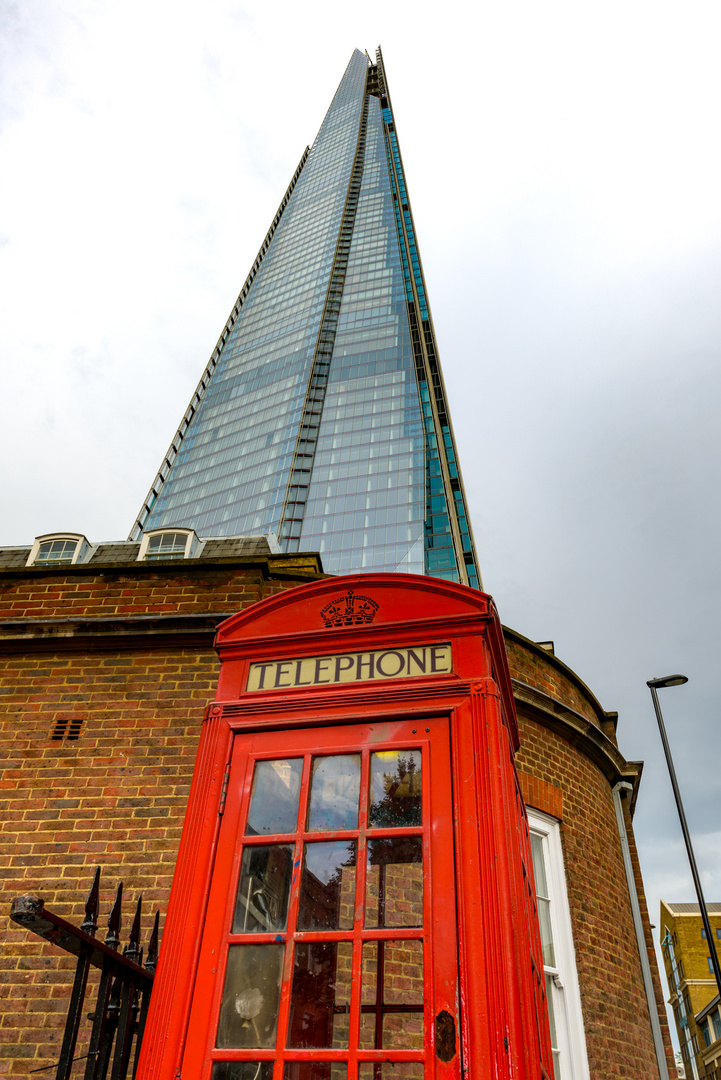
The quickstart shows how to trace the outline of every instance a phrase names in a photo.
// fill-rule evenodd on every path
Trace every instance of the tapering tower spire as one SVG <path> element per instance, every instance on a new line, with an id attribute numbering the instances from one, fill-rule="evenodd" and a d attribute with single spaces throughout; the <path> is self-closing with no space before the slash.
<path id="1" fill-rule="evenodd" d="M 132 531 L 133 538 L 155 528 L 191 527 L 202 536 L 275 532 L 284 551 L 319 550 L 327 572 L 378 570 L 424 573 L 480 587 L 480 578 L 382 56 L 379 48 L 375 61 L 355 50 L 311 150 L 305 152 Z"/>

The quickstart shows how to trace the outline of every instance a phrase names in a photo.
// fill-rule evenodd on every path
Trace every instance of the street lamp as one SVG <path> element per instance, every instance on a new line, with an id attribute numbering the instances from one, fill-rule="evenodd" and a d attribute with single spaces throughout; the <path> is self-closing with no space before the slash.
<path id="1" fill-rule="evenodd" d="M 688 681 L 687 677 L 677 674 L 646 681 L 652 697 L 678 812 L 689 861 L 709 948 L 710 957 L 719 993 L 721 997 L 721 970 L 702 889 L 680 793 L 657 694 L 658 689 L 680 685 Z"/>

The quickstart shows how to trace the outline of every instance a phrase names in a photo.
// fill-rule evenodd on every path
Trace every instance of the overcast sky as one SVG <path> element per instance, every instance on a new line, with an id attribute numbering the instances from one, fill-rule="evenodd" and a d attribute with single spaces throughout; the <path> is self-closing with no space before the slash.
<path id="1" fill-rule="evenodd" d="M 721 832 L 718 746 L 719 555 L 721 191 L 719 9 L 715 2 L 653 0 L 422 2 L 189 3 L 182 0 L 0 0 L 0 332 L 4 413 L 0 436 L 0 543 L 26 545 L 43 532 L 69 529 L 96 541 L 126 537 L 305 145 L 312 141 L 353 48 L 382 45 L 485 584 L 506 623 L 535 640 L 554 639 L 557 653 L 591 686 L 605 708 L 619 710 L 619 741 L 626 758 L 646 761 L 636 822 L 653 923 L 658 921 L 658 899 L 695 899 L 645 679 L 681 670 L 689 685 L 663 692 L 662 702 L 708 900 L 721 901 Z"/>

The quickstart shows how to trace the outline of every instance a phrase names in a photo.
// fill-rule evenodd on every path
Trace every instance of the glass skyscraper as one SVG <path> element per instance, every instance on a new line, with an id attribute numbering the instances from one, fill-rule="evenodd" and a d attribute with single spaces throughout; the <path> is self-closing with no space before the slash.
<path id="1" fill-rule="evenodd" d="M 326 572 L 391 571 L 422 573 L 480 587 L 479 572 L 381 53 L 375 61 L 355 50 L 312 148 L 305 152 L 132 531 L 132 540 L 153 529 L 185 526 L 206 537 L 274 532 L 284 551 L 320 551 Z"/>

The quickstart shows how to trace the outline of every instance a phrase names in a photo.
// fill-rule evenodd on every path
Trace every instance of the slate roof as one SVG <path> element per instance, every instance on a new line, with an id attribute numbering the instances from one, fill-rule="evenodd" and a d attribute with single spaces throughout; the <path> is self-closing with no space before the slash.
<path id="1" fill-rule="evenodd" d="M 261 558 L 281 553 L 276 537 L 272 534 L 262 535 L 200 539 L 202 547 L 194 558 L 201 561 L 205 559 L 213 560 L 229 558 Z M 139 542 L 116 541 L 89 546 L 86 556 L 77 565 L 104 565 L 136 562 L 140 546 Z M 0 548 L 0 570 L 24 568 L 31 551 L 31 545 L 27 546 Z M 67 563 L 43 564 L 43 569 L 68 568 Z M 179 561 L 175 560 L 152 560 L 156 562 Z"/>
<path id="2" fill-rule="evenodd" d="M 26 563 L 31 550 L 30 546 L 24 547 L 0 548 L 0 569 L 24 567 Z"/>

